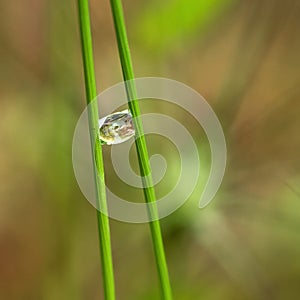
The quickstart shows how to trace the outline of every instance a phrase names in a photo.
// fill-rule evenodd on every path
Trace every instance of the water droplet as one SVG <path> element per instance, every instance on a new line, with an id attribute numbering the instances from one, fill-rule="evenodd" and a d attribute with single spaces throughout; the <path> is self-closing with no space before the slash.
<path id="1" fill-rule="evenodd" d="M 126 110 L 119 112 L 114 113 L 107 116 L 99 120 L 99 137 L 102 142 L 109 145 L 114 144 L 118 144 L 126 141 L 135 135 L 135 131 L 131 114 L 126 108 Z"/>

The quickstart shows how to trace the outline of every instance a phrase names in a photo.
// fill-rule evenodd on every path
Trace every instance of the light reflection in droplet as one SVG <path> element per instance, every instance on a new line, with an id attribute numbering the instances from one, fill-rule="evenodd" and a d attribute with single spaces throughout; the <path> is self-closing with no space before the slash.
<path id="1" fill-rule="evenodd" d="M 126 108 L 126 110 L 119 112 L 114 113 L 107 116 L 99 120 L 99 137 L 103 143 L 110 145 L 113 144 L 118 144 L 126 141 L 135 135 L 135 131 L 131 114 Z"/>

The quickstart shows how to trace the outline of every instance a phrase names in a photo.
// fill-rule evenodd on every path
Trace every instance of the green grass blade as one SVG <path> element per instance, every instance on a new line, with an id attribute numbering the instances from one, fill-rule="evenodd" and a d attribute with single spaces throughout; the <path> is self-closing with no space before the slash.
<path id="1" fill-rule="evenodd" d="M 94 70 L 92 43 L 90 24 L 89 9 L 88 0 L 78 0 L 79 19 L 80 27 L 82 51 L 87 103 L 89 104 L 89 125 L 90 131 L 92 152 L 95 159 L 95 164 L 94 168 L 96 192 L 98 201 L 97 205 L 102 208 L 103 212 L 107 211 L 106 192 L 102 151 L 101 145 L 99 139 L 97 139 L 98 123 L 98 112 L 97 101 L 93 101 L 97 95 L 96 90 L 96 86 Z M 109 220 L 107 216 L 97 210 L 97 216 L 99 237 L 100 251 L 102 266 L 102 270 L 103 280 L 105 299 L 110 300 L 115 300 L 115 295 L 114 278 L 110 236 Z"/>
<path id="2" fill-rule="evenodd" d="M 137 136 L 141 136 L 135 140 L 141 176 L 147 176 L 143 187 L 146 202 L 149 203 L 156 201 L 155 191 L 152 182 L 152 177 L 147 175 L 151 174 L 151 171 L 145 137 L 144 138 L 142 124 L 139 117 L 140 115 L 140 111 L 137 96 L 136 87 L 134 81 L 129 81 L 134 79 L 134 74 L 132 65 L 130 51 L 126 31 L 123 13 L 122 4 L 120 0 L 110 0 L 114 22 L 117 40 L 123 75 L 126 86 L 126 90 L 128 98 L 130 111 L 135 119 L 134 123 Z M 162 296 L 163 299 L 168 300 L 172 299 L 172 295 L 171 288 L 162 237 L 159 220 L 150 222 L 150 228 L 156 263 Z M 151 206 L 152 208 L 148 212 L 150 216 L 156 218 L 158 214 L 156 206 Z"/>

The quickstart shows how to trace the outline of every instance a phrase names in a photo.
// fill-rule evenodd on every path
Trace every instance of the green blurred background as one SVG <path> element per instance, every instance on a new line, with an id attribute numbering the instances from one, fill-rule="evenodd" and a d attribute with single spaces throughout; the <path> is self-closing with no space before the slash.
<path id="1" fill-rule="evenodd" d="M 228 149 L 228 164 L 223 184 L 212 204 L 200 211 L 196 205 L 201 192 L 201 183 L 184 207 L 161 221 L 175 299 L 181 300 L 200 299 L 214 300 L 223 299 L 300 299 L 300 156 L 300 98 L 300 2 L 296 0 L 156 0 L 146 1 L 130 0 L 123 3 L 136 77 L 157 76 L 172 78 L 189 85 L 204 96 L 216 112 L 224 128 Z M 1 98 L 0 167 L 0 300 L 27 299 L 57 300 L 103 299 L 95 210 L 81 194 L 73 174 L 71 159 L 71 147 L 73 131 L 77 120 L 85 106 L 85 100 L 76 1 L 42 0 L 0 2 L 0 93 Z M 117 299 L 160 299 L 148 224 L 134 225 L 111 220 L 111 227 Z M 99 92 L 122 80 L 111 14 L 108 0 L 91 0 L 91 9 L 97 82 Z M 179 120 L 193 130 L 193 121 L 183 113 L 176 113 Z M 152 154 L 162 148 L 154 136 L 149 148 Z M 107 167 L 106 182 L 114 182 L 112 171 Z M 199 138 L 200 149 L 203 132 L 191 132 Z M 162 109 L 153 103 L 150 108 L 157 111 Z M 106 146 L 105 155 L 110 151 Z M 206 160 L 209 167 L 209 155 Z"/>

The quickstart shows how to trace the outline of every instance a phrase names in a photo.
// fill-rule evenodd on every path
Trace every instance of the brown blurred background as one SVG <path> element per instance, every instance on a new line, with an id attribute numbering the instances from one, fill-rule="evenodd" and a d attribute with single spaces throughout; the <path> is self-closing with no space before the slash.
<path id="1" fill-rule="evenodd" d="M 171 78 L 185 83 L 203 95 L 215 110 L 224 128 L 228 149 L 228 164 L 223 184 L 212 204 L 202 211 L 195 206 L 201 189 L 196 190 L 189 202 L 162 222 L 167 255 L 175 299 L 181 300 L 198 299 L 216 300 L 221 299 L 298 299 L 300 295 L 300 159 L 299 155 L 300 143 L 300 37 L 300 2 L 296 0 L 156 0 L 146 1 L 131 0 L 123 1 L 128 32 L 136 76 L 158 76 Z M 96 213 L 80 192 L 73 174 L 71 158 L 71 146 L 74 127 L 85 105 L 82 65 L 76 1 L 19 0 L 0 2 L 0 97 L 0 142 L 0 300 L 57 300 L 103 299 L 97 234 Z M 117 299 L 160 299 L 148 225 L 127 224 L 111 220 L 111 226 L 117 295 Z M 121 71 L 108 0 L 92 0 L 91 4 L 97 83 L 99 92 L 122 80 Z M 155 152 L 159 145 L 152 142 L 151 151 Z M 106 179 L 110 182 L 110 171 Z"/>

